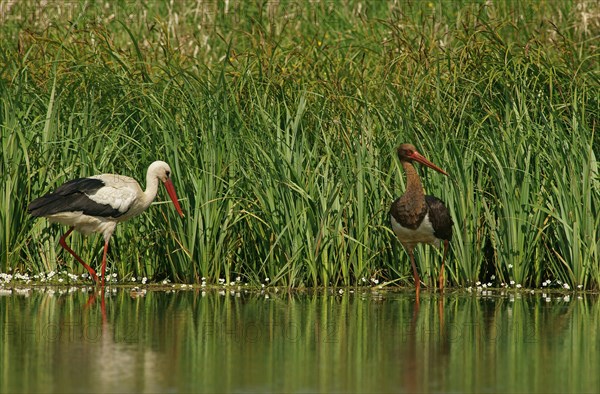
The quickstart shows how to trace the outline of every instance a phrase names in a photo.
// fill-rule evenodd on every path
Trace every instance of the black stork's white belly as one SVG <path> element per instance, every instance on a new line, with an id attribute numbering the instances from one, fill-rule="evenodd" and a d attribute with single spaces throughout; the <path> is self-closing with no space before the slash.
<path id="1" fill-rule="evenodd" d="M 414 247 L 419 243 L 427 243 L 439 248 L 440 244 L 440 239 L 435 236 L 433 227 L 428 215 L 426 215 L 416 229 L 405 227 L 394 218 L 394 216 L 390 215 L 392 228 L 396 236 L 405 247 Z"/>
<path id="2" fill-rule="evenodd" d="M 392 228 L 395 234 L 404 247 L 408 249 L 412 249 L 419 243 L 424 243 L 432 245 L 439 249 L 442 241 L 450 241 L 452 236 L 452 226 L 453 222 L 447 209 L 441 200 L 433 196 L 425 196 L 425 204 L 420 211 L 416 211 L 400 198 L 393 202 L 390 212 L 390 216 Z"/>

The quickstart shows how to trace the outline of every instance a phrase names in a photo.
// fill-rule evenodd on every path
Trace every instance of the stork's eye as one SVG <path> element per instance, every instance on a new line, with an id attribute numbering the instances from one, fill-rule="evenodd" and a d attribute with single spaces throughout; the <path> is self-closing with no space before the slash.
<path id="1" fill-rule="evenodd" d="M 166 171 L 166 176 L 169 177 L 170 177 L 170 171 Z"/>

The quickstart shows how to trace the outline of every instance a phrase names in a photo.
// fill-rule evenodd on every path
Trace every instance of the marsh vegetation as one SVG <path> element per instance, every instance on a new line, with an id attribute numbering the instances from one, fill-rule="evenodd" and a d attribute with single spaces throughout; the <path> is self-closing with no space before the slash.
<path id="1" fill-rule="evenodd" d="M 232 2 L 8 2 L 0 12 L 0 123 L 2 138 L 0 213 L 0 271 L 33 275 L 65 268 L 77 274 L 83 271 L 57 243 L 65 228 L 26 216 L 28 202 L 71 178 L 114 171 L 141 180 L 149 163 L 158 159 L 169 162 L 186 217 L 180 221 L 169 205 L 158 205 L 116 230 L 109 258 L 109 271 L 125 281 L 134 277 L 192 283 L 242 280 L 248 283 L 296 287 L 361 285 L 374 279 L 382 283 L 408 284 L 412 281 L 409 260 L 389 228 L 388 205 L 405 189 L 394 147 L 409 141 L 452 175 L 445 179 L 421 172 L 427 192 L 443 199 L 456 222 L 446 276 L 451 286 L 468 286 L 480 281 L 498 286 L 540 287 L 546 284 L 591 290 L 600 288 L 600 181 L 598 173 L 600 94 L 599 60 L 600 6 L 594 1 L 451 1 L 437 2 L 292 1 Z M 73 247 L 93 266 L 99 265 L 101 238 L 72 236 Z M 430 248 L 420 248 L 417 257 L 424 279 L 436 277 L 440 255 Z"/>

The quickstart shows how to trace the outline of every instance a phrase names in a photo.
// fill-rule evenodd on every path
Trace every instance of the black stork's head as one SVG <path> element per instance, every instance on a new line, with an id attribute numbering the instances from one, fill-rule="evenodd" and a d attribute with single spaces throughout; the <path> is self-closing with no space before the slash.
<path id="1" fill-rule="evenodd" d="M 405 143 L 398 146 L 397 151 L 398 156 L 401 162 L 404 161 L 409 163 L 415 161 L 420 163 L 441 173 L 448 176 L 446 172 L 431 162 L 417 151 L 413 144 Z"/>

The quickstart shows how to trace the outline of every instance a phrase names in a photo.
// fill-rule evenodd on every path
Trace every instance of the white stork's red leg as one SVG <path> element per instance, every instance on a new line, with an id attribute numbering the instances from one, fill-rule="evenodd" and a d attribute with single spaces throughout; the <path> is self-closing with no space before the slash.
<path id="1" fill-rule="evenodd" d="M 74 229 L 74 227 L 70 227 L 68 231 L 61 237 L 59 242 L 62 247 L 66 250 L 80 263 L 85 267 L 90 274 L 96 283 L 98 280 L 96 273 L 93 268 L 92 268 L 81 259 L 66 243 L 66 238 L 71 234 Z"/>
<path id="2" fill-rule="evenodd" d="M 103 254 L 102 265 L 102 270 L 101 268 L 102 276 L 102 287 L 104 287 L 105 283 L 105 278 L 106 264 L 108 247 L 109 243 L 109 239 L 106 239 L 105 242 Z"/>

